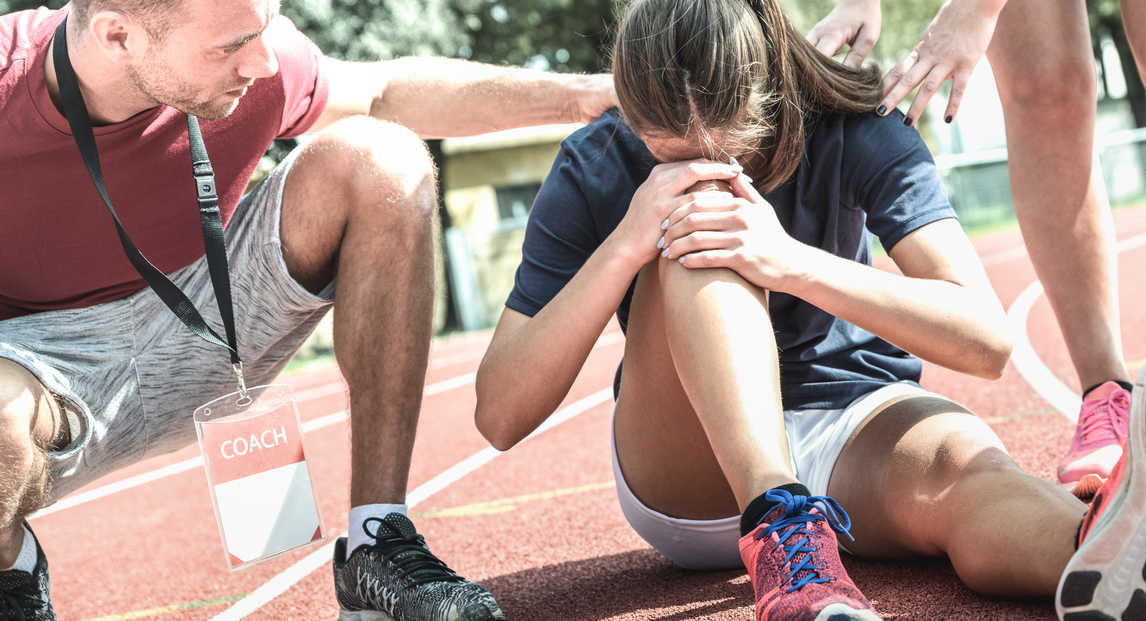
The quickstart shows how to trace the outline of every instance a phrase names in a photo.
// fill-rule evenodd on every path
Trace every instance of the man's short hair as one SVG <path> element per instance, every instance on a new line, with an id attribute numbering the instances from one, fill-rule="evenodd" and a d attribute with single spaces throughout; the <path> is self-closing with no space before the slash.
<path id="1" fill-rule="evenodd" d="M 154 41 L 162 41 L 165 36 L 172 26 L 174 14 L 180 6 L 183 0 L 72 0 L 73 12 L 79 21 L 85 24 L 95 12 L 102 10 L 116 10 L 132 17 L 140 22 Z"/>

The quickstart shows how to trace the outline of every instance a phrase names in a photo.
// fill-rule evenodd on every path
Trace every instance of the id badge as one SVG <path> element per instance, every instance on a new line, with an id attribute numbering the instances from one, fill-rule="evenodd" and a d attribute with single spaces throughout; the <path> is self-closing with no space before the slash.
<path id="1" fill-rule="evenodd" d="M 234 572 L 282 553 L 323 542 L 325 535 L 312 480 L 306 461 L 297 406 L 287 385 L 263 385 L 228 394 L 195 409 L 194 418 L 212 501 L 229 568 Z"/>

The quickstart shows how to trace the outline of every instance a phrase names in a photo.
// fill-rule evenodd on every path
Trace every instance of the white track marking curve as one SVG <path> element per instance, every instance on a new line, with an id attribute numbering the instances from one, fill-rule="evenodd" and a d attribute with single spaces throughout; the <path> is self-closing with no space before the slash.
<path id="1" fill-rule="evenodd" d="M 1039 395 L 1070 421 L 1075 422 L 1081 405 L 1080 398 L 1052 372 L 1038 356 L 1030 341 L 1027 330 L 1027 323 L 1031 309 L 1043 292 L 1042 284 L 1036 279 L 1022 291 L 1008 310 L 1007 317 L 1015 342 L 1011 361 L 1024 379 Z M 1116 252 L 1121 253 L 1146 245 L 1146 234 L 1140 234 L 1117 243 Z"/>

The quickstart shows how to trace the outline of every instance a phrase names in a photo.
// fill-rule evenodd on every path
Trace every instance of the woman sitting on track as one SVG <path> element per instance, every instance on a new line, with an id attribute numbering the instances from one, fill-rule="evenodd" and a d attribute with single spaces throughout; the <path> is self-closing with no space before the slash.
<path id="1" fill-rule="evenodd" d="M 633 528 L 666 557 L 685 568 L 726 569 L 745 563 L 755 589 L 757 619 L 878 619 L 840 564 L 837 545 L 864 557 L 949 556 L 960 577 L 979 593 L 1051 597 L 1074 552 L 1085 505 L 1061 487 L 1020 472 L 988 425 L 955 402 L 918 387 L 922 359 L 991 379 L 1001 374 L 1011 350 L 1001 307 L 945 196 L 931 158 L 918 134 L 895 118 L 870 114 L 882 95 L 878 70 L 854 71 L 821 55 L 790 26 L 775 0 L 636 0 L 625 13 L 614 48 L 613 70 L 623 113 L 610 112 L 566 140 L 532 208 L 516 283 L 478 373 L 477 427 L 497 448 L 508 449 L 539 425 L 560 403 L 613 312 L 628 334 L 614 417 L 614 468 L 621 507 Z M 869 231 L 879 238 L 903 276 L 870 267 Z M 724 193 L 689 190 L 704 179 L 728 182 Z M 734 155 L 745 168 L 725 164 Z"/>

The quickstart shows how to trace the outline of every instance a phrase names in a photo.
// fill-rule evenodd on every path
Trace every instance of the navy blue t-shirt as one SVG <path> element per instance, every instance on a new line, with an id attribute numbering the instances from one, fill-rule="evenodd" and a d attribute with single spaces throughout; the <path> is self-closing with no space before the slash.
<path id="1" fill-rule="evenodd" d="M 888 250 L 911 232 L 931 222 L 956 216 L 944 192 L 933 160 L 917 131 L 902 124 L 901 114 L 844 116 L 824 115 L 809 125 L 804 158 L 792 177 L 766 196 L 787 233 L 798 241 L 870 266 L 870 236 L 873 232 Z M 526 230 L 522 258 L 507 307 L 533 317 L 567 283 L 621 221 L 636 190 L 657 163 L 642 142 L 612 110 L 567 138 L 534 202 Z M 783 408 L 841 408 L 861 396 L 884 385 L 901 380 L 919 381 L 921 361 L 880 338 L 791 295 L 772 292 L 768 303 L 779 351 Z M 627 329 L 632 287 L 616 312 L 622 329 Z"/>

